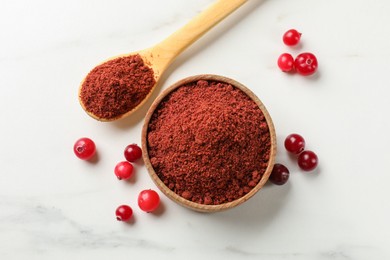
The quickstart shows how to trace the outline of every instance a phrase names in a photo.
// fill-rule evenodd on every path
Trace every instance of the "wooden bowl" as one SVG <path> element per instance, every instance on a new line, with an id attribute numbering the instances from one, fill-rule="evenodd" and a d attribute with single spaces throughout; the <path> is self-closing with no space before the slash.
<path id="1" fill-rule="evenodd" d="M 238 82 L 232 79 L 216 75 L 211 75 L 207 74 L 203 75 L 192 76 L 181 80 L 171 86 L 160 94 L 150 107 L 146 115 L 142 131 L 142 145 L 144 162 L 150 176 L 159 189 L 168 197 L 175 202 L 183 206 L 196 211 L 205 212 L 215 212 L 232 208 L 245 202 L 261 189 L 265 184 L 267 182 L 275 162 L 276 150 L 276 138 L 275 131 L 271 117 L 263 104 L 258 97 L 246 87 Z M 173 91 L 185 84 L 199 81 L 197 80 L 215 81 L 229 84 L 241 90 L 255 102 L 262 112 L 268 125 L 268 127 L 270 134 L 271 148 L 267 167 L 258 184 L 247 193 L 241 197 L 233 201 L 216 205 L 209 205 L 196 203 L 182 197 L 167 187 L 156 173 L 150 161 L 148 147 L 148 132 L 150 120 L 156 109 L 164 98 Z"/>

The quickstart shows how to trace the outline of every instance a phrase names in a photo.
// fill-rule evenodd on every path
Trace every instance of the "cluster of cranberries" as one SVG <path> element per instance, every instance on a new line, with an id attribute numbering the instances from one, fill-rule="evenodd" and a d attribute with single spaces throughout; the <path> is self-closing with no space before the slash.
<path id="1" fill-rule="evenodd" d="M 301 75 L 306 76 L 311 75 L 315 73 L 318 67 L 317 59 L 315 55 L 309 52 L 305 52 L 300 54 L 294 59 L 290 53 L 284 53 L 280 55 L 277 62 L 280 69 L 284 72 L 290 72 L 295 71 Z M 284 33 L 283 38 L 283 42 L 288 46 L 293 46 L 297 45 L 300 41 L 301 33 L 294 29 L 291 29 Z"/>
<path id="2" fill-rule="evenodd" d="M 294 133 L 287 136 L 284 142 L 284 145 L 287 151 L 293 154 L 298 156 L 297 159 L 298 165 L 302 170 L 307 171 L 312 171 L 317 167 L 318 163 L 318 157 L 314 152 L 309 150 L 305 150 L 305 141 L 303 137 L 298 134 Z M 283 185 L 288 181 L 289 175 L 289 171 L 287 167 L 282 164 L 276 163 L 270 175 L 269 180 L 275 184 L 279 185 Z"/>
<path id="3" fill-rule="evenodd" d="M 117 164 L 114 169 L 114 173 L 119 180 L 126 180 L 130 179 L 133 175 L 134 169 L 132 163 L 138 160 L 142 157 L 142 150 L 138 145 L 134 144 L 130 144 L 125 148 L 124 153 L 125 160 L 118 163 Z M 94 142 L 89 138 L 83 137 L 76 141 L 73 148 L 75 155 L 79 158 L 83 160 L 91 160 L 96 153 L 96 146 Z M 153 190 L 149 189 L 140 192 L 138 198 L 138 205 L 141 210 L 147 212 L 151 212 L 155 211 L 158 207 L 160 203 L 160 198 L 157 192 Z M 115 214 L 118 221 L 128 221 L 132 218 L 133 212 L 132 208 L 127 205 L 120 205 L 116 210 Z"/>

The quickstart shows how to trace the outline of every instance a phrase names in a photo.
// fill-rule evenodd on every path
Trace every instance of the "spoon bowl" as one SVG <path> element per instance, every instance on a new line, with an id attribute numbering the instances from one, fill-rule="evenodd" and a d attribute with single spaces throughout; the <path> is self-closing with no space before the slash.
<path id="1" fill-rule="evenodd" d="M 134 107 L 124 113 L 110 117 L 104 117 L 97 115 L 88 109 L 82 98 L 82 88 L 83 90 L 85 80 L 87 79 L 89 74 L 83 80 L 80 85 L 78 95 L 81 106 L 91 117 L 100 121 L 114 121 L 126 117 L 130 115 L 146 102 L 158 84 L 162 75 L 178 55 L 209 30 L 247 1 L 248 0 L 231 0 L 227 1 L 223 0 L 218 0 L 208 8 L 193 19 L 183 27 L 158 44 L 153 47 L 139 51 L 113 57 L 100 64 L 100 65 L 115 59 L 139 54 L 145 64 L 153 71 L 155 83 L 147 95 Z"/>

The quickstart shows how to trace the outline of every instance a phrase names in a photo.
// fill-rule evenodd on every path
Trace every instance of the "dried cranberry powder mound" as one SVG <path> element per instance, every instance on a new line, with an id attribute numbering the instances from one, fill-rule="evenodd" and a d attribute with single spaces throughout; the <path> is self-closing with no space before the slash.
<path id="1" fill-rule="evenodd" d="M 80 98 L 86 110 L 99 118 L 112 119 L 132 110 L 144 100 L 155 84 L 154 73 L 152 69 L 144 64 L 144 62 L 140 55 L 137 54 L 114 59 L 97 66 L 88 74 L 82 85 L 80 92 Z"/>
<path id="2" fill-rule="evenodd" d="M 236 200 L 249 192 L 257 185 L 265 171 L 270 157 L 271 141 L 270 132 L 265 117 L 256 103 L 241 90 L 229 84 L 220 82 L 200 80 L 196 82 L 183 85 L 166 96 L 155 110 L 149 122 L 148 129 L 147 142 L 150 161 L 156 173 L 167 187 L 185 199 L 202 204 L 216 205 Z"/>

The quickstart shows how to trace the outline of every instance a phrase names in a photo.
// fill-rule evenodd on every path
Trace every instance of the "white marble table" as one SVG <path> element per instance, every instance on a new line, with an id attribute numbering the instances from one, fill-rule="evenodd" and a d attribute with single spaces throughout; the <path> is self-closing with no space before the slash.
<path id="1" fill-rule="evenodd" d="M 136 207 L 136 196 L 140 190 L 155 187 L 142 164 L 136 165 L 136 178 L 130 182 L 118 182 L 113 175 L 113 167 L 122 157 L 123 147 L 132 142 L 139 143 L 143 117 L 150 101 L 131 118 L 112 123 L 100 123 L 87 116 L 78 104 L 77 93 L 79 82 L 94 65 L 111 56 L 148 47 L 158 42 L 183 25 L 214 1 L 149 0 L 137 1 L 47 1 L 5 0 L 0 5 L 0 107 L 1 118 L 0 151 L 0 259 L 297 259 L 302 260 L 343 259 L 390 259 L 390 188 L 390 149 L 389 92 L 390 28 L 390 1 L 336 0 L 251 0 L 184 52 L 171 66 L 153 97 L 181 78 L 202 73 L 218 74 L 233 78 L 251 88 L 265 104 L 274 120 L 278 139 L 277 161 L 289 166 L 291 174 L 289 183 L 283 186 L 268 185 L 246 203 L 229 211 L 213 214 L 200 214 L 178 206 L 162 195 L 162 208 L 158 214 L 145 214 Z M 297 54 L 306 50 L 317 54 L 320 66 L 317 76 L 310 78 L 284 74 L 277 69 L 276 60 L 279 54 L 288 51 Z M 284 137 L 293 132 L 301 133 L 306 139 L 307 147 L 317 152 L 320 158 L 320 166 L 314 173 L 302 173 L 282 146 Z M 97 142 L 99 155 L 96 163 L 86 163 L 75 158 L 72 149 L 74 141 L 81 136 L 89 136 Z M 303 33 L 301 47 L 289 49 L 280 41 L 283 31 L 295 27 Z M 124 202 L 134 207 L 134 220 L 128 224 L 117 222 L 114 215 L 115 208 Z"/>

